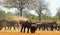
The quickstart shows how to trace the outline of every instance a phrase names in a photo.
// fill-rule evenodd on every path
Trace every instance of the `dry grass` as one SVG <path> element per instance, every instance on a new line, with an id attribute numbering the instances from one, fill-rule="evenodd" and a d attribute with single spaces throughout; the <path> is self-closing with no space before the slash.
<path id="1" fill-rule="evenodd" d="M 29 19 L 24 17 L 13 16 L 15 17 L 11 19 L 14 20 L 18 20 L 16 21 L 20 20 L 24 20 L 25 21 Z"/>
<path id="2" fill-rule="evenodd" d="M 22 32 L 15 30 L 17 31 L 11 30 L 5 30 L 7 31 L 2 30 L 1 32 L 0 30 L 0 35 L 60 35 L 60 31 L 36 31 L 36 33 L 20 33 Z"/>

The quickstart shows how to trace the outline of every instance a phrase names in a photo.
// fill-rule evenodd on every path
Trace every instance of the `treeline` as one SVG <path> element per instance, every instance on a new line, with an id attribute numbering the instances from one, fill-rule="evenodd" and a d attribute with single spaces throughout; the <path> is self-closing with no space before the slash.
<path id="1" fill-rule="evenodd" d="M 0 11 L 0 18 L 11 19 L 13 17 L 13 13 L 9 12 L 6 13 L 5 11 L 1 10 Z"/>
<path id="2" fill-rule="evenodd" d="M 0 18 L 12 19 L 14 16 L 20 16 L 15 13 L 14 15 L 12 12 L 6 12 L 8 13 L 4 12 L 6 11 L 0 10 Z M 60 20 L 60 14 L 59 16 L 60 12 L 58 15 L 58 11 L 56 15 L 52 17 L 53 16 L 47 16 L 47 15 L 42 13 L 41 20 Z M 35 15 L 31 14 L 28 15 L 27 13 L 25 14 L 24 12 L 23 16 L 32 20 L 39 20 L 39 17 Z"/>
<path id="3" fill-rule="evenodd" d="M 42 20 L 60 20 L 60 16 L 56 16 L 57 14 L 54 16 L 48 16 L 44 14 L 42 14 L 41 19 Z M 38 19 L 39 17 L 38 16 L 31 14 L 33 15 L 28 16 L 29 19 L 36 20 L 40 20 Z"/>

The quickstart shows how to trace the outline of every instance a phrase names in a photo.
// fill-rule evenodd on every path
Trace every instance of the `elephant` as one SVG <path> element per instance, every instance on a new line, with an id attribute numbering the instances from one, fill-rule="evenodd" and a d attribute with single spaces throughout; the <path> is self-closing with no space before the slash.
<path id="1" fill-rule="evenodd" d="M 40 22 L 35 24 L 37 24 L 37 29 L 41 30 L 40 29 L 42 28 L 42 24 Z"/>
<path id="2" fill-rule="evenodd" d="M 30 29 L 31 33 L 35 33 L 35 32 L 37 29 L 37 25 L 34 21 L 31 25 Z"/>
<path id="3" fill-rule="evenodd" d="M 9 20 L 8 19 L 7 24 L 8 29 L 12 30 L 10 29 L 13 27 L 15 31 L 17 29 L 15 27 L 19 28 L 18 27 L 19 25 L 17 21 L 13 20 Z"/>
<path id="4" fill-rule="evenodd" d="M 56 21 L 51 21 L 53 22 L 42 22 L 38 24 L 37 23 L 37 28 L 39 28 L 39 31 L 41 29 L 45 31 L 46 28 L 48 32 L 49 28 L 52 32 L 54 28 L 56 31 L 57 29 L 57 25 Z"/>
<path id="5" fill-rule="evenodd" d="M 27 29 L 27 33 L 29 33 L 29 28 L 31 32 L 31 33 L 35 33 L 35 29 L 33 28 L 35 28 L 33 24 L 35 24 L 31 21 L 27 20 L 28 21 L 20 21 L 21 27 L 21 33 L 24 28 L 24 34 L 25 32 L 26 27 Z"/>
<path id="6" fill-rule="evenodd" d="M 60 29 L 60 24 L 57 24 L 57 31 L 59 31 Z"/>
<path id="7" fill-rule="evenodd" d="M 43 30 L 47 29 L 47 31 L 49 27 L 50 28 L 52 32 L 54 28 L 56 30 L 57 29 L 57 25 L 56 21 L 51 21 L 53 22 L 43 22 L 42 24 L 44 28 L 43 29 Z"/>
<path id="8" fill-rule="evenodd" d="M 6 31 L 6 28 L 7 20 L 5 19 L 0 19 L 0 31 L 3 27 Z"/>

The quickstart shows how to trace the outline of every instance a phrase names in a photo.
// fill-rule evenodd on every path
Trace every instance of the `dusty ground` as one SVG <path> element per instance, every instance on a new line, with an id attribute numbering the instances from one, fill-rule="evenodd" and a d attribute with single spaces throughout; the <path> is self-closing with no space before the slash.
<path id="1" fill-rule="evenodd" d="M 1 30 L 0 33 L 0 35 L 60 35 L 60 31 L 36 31 L 36 33 L 22 33 L 24 32 L 21 33 L 20 31 L 16 30 L 8 30 L 4 31 L 6 30 Z"/>

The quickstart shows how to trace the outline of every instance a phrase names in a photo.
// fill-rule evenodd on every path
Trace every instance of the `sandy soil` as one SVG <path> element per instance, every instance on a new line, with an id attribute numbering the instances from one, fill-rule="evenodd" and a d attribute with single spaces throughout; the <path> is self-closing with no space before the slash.
<path id="1" fill-rule="evenodd" d="M 21 33 L 20 31 L 14 30 L 5 30 L 7 31 L 1 30 L 0 33 L 0 35 L 60 35 L 60 31 L 37 31 L 34 33 L 26 33 L 28 32 L 24 33 L 23 32 Z"/>

